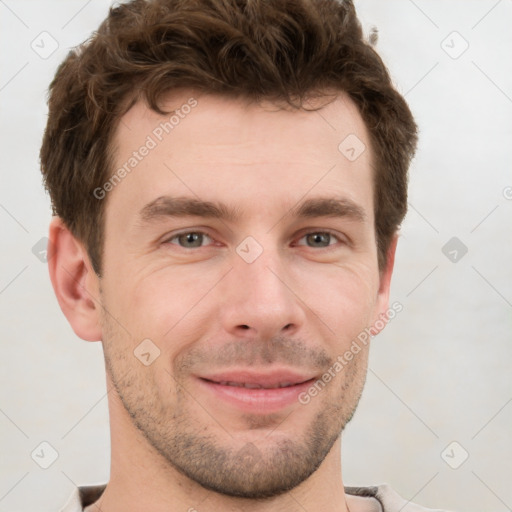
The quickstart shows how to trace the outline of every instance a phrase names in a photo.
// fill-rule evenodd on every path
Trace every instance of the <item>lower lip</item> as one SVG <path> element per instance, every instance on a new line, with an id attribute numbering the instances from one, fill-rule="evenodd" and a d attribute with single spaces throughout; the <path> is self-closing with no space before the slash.
<path id="1" fill-rule="evenodd" d="M 303 383 L 283 388 L 263 389 L 255 389 L 225 385 L 199 378 L 198 380 L 202 388 L 213 394 L 217 398 L 219 398 L 245 412 L 265 414 L 276 412 L 294 403 L 298 403 L 298 396 L 309 388 L 315 379 L 311 379 Z"/>

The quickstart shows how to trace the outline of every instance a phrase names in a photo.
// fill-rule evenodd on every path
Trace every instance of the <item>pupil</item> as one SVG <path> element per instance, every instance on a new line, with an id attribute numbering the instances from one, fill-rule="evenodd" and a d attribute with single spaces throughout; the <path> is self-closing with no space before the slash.
<path id="1" fill-rule="evenodd" d="M 193 247 L 197 247 L 201 245 L 201 235 L 197 233 L 190 233 L 185 235 L 184 236 L 185 240 L 185 244 L 189 244 L 193 246 Z M 199 240 L 199 244 L 197 243 Z"/>
<path id="2" fill-rule="evenodd" d="M 310 239 L 314 244 L 318 244 L 318 243 L 322 246 L 328 246 L 329 242 L 329 236 L 331 236 L 327 233 L 315 233 L 317 234 L 310 235 Z"/>

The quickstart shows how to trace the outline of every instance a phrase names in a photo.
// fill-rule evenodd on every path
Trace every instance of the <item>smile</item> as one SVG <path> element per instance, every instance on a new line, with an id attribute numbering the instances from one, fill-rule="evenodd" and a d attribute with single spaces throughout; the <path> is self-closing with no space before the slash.
<path id="1" fill-rule="evenodd" d="M 267 414 L 280 411 L 289 407 L 298 402 L 298 396 L 304 391 L 315 381 L 316 377 L 282 369 L 278 371 L 259 373 L 244 371 L 225 372 L 221 374 L 197 377 L 197 381 L 201 391 L 208 397 L 205 402 L 214 406 L 219 400 L 223 403 L 240 411 L 256 414 Z"/>

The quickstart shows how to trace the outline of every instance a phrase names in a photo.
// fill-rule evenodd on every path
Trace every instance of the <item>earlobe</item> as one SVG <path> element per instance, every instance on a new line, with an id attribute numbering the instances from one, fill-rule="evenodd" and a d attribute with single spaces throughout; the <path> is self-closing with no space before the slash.
<path id="1" fill-rule="evenodd" d="M 97 341 L 102 339 L 100 319 L 101 307 L 99 292 L 99 279 L 92 268 L 86 251 L 82 244 L 74 237 L 67 227 L 59 217 L 54 217 L 50 223 L 48 261 L 50 277 L 58 302 L 63 312 L 74 331 L 79 337 L 87 341 Z"/>

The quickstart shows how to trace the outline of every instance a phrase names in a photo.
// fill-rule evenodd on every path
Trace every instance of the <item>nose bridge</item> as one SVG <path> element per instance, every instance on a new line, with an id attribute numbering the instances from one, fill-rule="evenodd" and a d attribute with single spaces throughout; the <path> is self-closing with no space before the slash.
<path id="1" fill-rule="evenodd" d="M 282 265 L 276 263 L 276 258 L 261 257 L 260 261 L 256 261 L 249 265 L 240 265 L 240 276 L 243 280 L 242 282 L 249 298 L 253 304 L 274 305 L 274 311 L 291 301 L 291 290 L 287 286 L 286 272 L 281 272 Z"/>
<path id="2" fill-rule="evenodd" d="M 293 283 L 289 283 L 290 275 L 286 268 L 286 263 L 283 259 L 284 256 L 275 242 L 271 242 L 271 236 L 265 238 L 264 244 L 257 241 L 253 237 L 248 237 L 237 246 L 232 263 L 233 269 L 230 273 L 225 298 L 223 302 L 223 316 L 226 330 L 251 330 L 262 336 L 273 336 L 278 334 L 283 330 L 291 331 L 293 327 L 297 328 L 302 322 L 302 312 L 299 301 L 293 292 Z"/>

